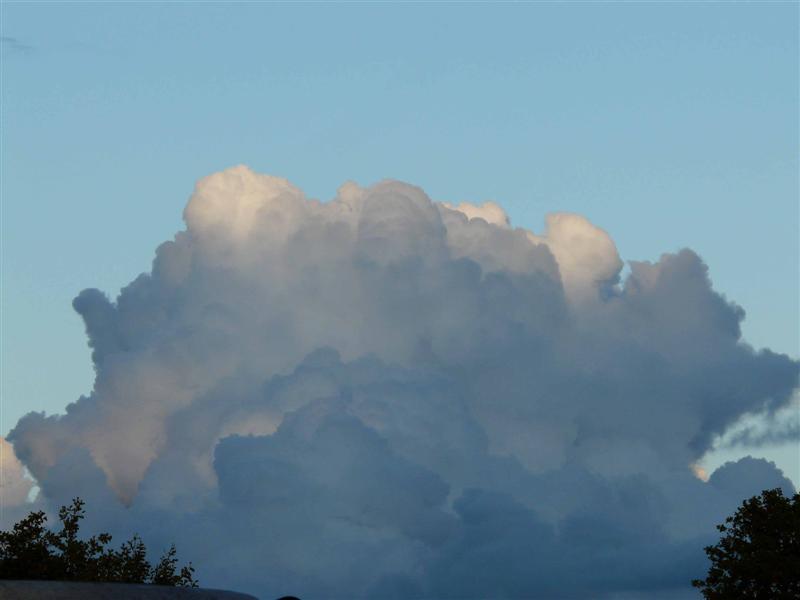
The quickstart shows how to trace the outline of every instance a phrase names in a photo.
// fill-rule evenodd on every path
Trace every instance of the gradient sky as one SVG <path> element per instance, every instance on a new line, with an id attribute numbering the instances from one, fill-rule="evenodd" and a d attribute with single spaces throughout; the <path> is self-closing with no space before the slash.
<path id="1" fill-rule="evenodd" d="M 91 388 L 92 372 L 81 321 L 71 308 L 72 298 L 84 287 L 97 287 L 112 295 L 150 265 L 156 245 L 182 227 L 181 211 L 197 178 L 238 163 L 290 179 L 311 195 L 328 200 L 346 178 L 365 185 L 387 177 L 414 182 L 438 200 L 498 201 L 517 225 L 541 231 L 546 213 L 558 210 L 579 212 L 611 233 L 624 259 L 649 260 L 688 245 L 707 261 L 715 287 L 748 311 L 743 333 L 749 343 L 798 357 L 798 4 L 760 3 L 446 4 L 193 4 L 2 3 L 2 110 L 3 312 L 2 351 L 3 435 L 29 410 L 57 412 Z M 787 475 L 800 482 L 796 443 L 754 453 L 776 459 Z"/>

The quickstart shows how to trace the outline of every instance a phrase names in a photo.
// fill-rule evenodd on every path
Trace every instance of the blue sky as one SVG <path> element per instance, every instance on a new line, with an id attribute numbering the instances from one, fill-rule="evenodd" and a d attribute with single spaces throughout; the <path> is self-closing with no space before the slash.
<path id="1" fill-rule="evenodd" d="M 155 247 L 182 227 L 181 212 L 197 178 L 238 163 L 288 178 L 313 196 L 327 200 L 347 178 L 366 185 L 386 177 L 412 181 L 438 200 L 498 201 L 516 225 L 541 231 L 546 213 L 557 210 L 578 211 L 611 233 L 624 259 L 649 260 L 688 245 L 705 259 L 716 287 L 745 308 L 744 338 L 754 345 L 798 356 L 798 5 L 794 3 L 412 4 L 2 4 L 2 56 L 3 434 L 28 410 L 58 412 L 91 388 L 92 374 L 82 324 L 71 308 L 72 298 L 84 287 L 98 287 L 112 295 L 150 265 Z M 766 451 L 798 481 L 797 447 Z"/>

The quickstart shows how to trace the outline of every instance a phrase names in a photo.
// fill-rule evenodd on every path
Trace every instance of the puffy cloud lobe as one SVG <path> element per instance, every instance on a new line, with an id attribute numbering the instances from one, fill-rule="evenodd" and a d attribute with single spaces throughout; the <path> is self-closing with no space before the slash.
<path id="1" fill-rule="evenodd" d="M 486 202 L 480 205 L 475 205 L 468 202 L 463 202 L 457 205 L 444 202 L 440 206 L 444 208 L 459 212 L 466 216 L 468 220 L 481 219 L 488 224 L 494 225 L 506 228 L 510 226 L 510 219 L 506 214 L 502 207 L 493 202 Z"/>
<path id="2" fill-rule="evenodd" d="M 746 414 L 778 411 L 788 403 L 798 375 L 798 363 L 764 349 L 757 353 L 739 339 L 743 311 L 713 291 L 703 262 L 688 249 L 651 263 L 631 263 L 630 275 L 620 282 L 622 263 L 608 234 L 576 214 L 550 215 L 543 235 L 513 228 L 499 205 L 435 204 L 419 188 L 390 180 L 365 189 L 347 182 L 329 203 L 310 200 L 289 182 L 238 167 L 201 179 L 185 210 L 186 229 L 158 248 L 151 272 L 134 280 L 113 303 L 97 290 L 84 290 L 73 303 L 85 322 L 97 374 L 93 391 L 55 417 L 31 412 L 10 435 L 18 456 L 36 478 L 48 503 L 81 494 L 102 507 L 96 521 L 122 536 L 134 531 L 165 544 L 173 541 L 203 570 L 204 582 L 276 596 L 285 593 L 357 597 L 594 597 L 630 590 L 678 589 L 703 570 L 702 546 L 714 536 L 713 526 L 745 496 L 776 484 L 792 488 L 772 464 L 747 459 L 722 468 L 705 483 L 691 472 L 713 441 Z"/>
<path id="3" fill-rule="evenodd" d="M 761 459 L 755 459 L 748 456 L 736 462 L 728 462 L 721 466 L 711 475 L 709 482 L 712 486 L 720 490 L 732 492 L 733 497 L 747 497 L 751 490 L 758 485 L 768 489 L 779 488 L 788 491 L 793 489 L 791 482 L 778 471 L 776 471 L 774 463 Z"/>
<path id="4" fill-rule="evenodd" d="M 13 447 L 5 438 L 0 437 L 0 499 L 4 508 L 9 507 L 17 507 L 25 503 L 33 487 L 33 482 L 30 478 L 25 476 L 24 467 L 15 455 Z"/>
<path id="5" fill-rule="evenodd" d="M 604 291 L 617 282 L 623 265 L 617 253 L 615 245 L 607 233 L 591 224 L 588 220 L 579 215 L 566 213 L 547 215 L 545 236 L 541 237 L 528 233 L 528 237 L 533 243 L 545 243 L 553 254 L 558 264 L 562 280 L 569 299 L 575 302 L 583 302 L 596 300 L 598 291 Z"/>

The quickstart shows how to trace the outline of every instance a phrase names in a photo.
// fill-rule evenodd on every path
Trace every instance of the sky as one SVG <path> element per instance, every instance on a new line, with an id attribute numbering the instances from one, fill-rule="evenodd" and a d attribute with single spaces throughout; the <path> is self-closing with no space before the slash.
<path id="1" fill-rule="evenodd" d="M 156 247 L 183 228 L 182 214 L 198 179 L 237 165 L 288 179 L 309 197 L 330 201 L 348 179 L 365 188 L 387 178 L 411 182 L 435 201 L 500 204 L 512 225 L 544 236 L 546 214 L 563 211 L 580 214 L 610 235 L 622 261 L 658 261 L 661 255 L 691 248 L 707 265 L 714 290 L 743 308 L 742 336 L 752 347 L 800 358 L 798 312 L 798 5 L 794 3 L 638 3 L 420 4 L 2 3 L 2 17 L 2 435 L 6 435 L 28 411 L 63 412 L 67 404 L 91 392 L 94 373 L 83 320 L 71 303 L 85 288 L 98 288 L 113 298 L 141 273 L 150 271 Z M 775 461 L 796 486 L 800 480 L 797 437 L 777 443 L 721 449 L 702 460 L 707 470 L 747 454 Z"/>

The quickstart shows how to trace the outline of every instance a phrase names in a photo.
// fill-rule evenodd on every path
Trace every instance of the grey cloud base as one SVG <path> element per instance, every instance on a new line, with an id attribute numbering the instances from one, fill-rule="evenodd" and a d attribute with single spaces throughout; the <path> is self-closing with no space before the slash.
<path id="1" fill-rule="evenodd" d="M 181 556 L 194 561 L 204 584 L 270 596 L 400 598 L 613 598 L 637 593 L 670 596 L 706 569 L 702 547 L 715 538 L 714 525 L 748 496 L 768 487 L 794 488 L 770 462 L 748 458 L 721 468 L 704 483 L 691 470 L 714 440 L 746 413 L 774 412 L 786 406 L 797 383 L 798 363 L 768 350 L 755 351 L 739 339 L 743 311 L 712 290 L 705 265 L 691 250 L 665 255 L 656 263 L 632 263 L 629 277 L 621 281 L 622 262 L 607 234 L 576 214 L 551 215 L 543 236 L 512 227 L 498 205 L 435 204 L 417 187 L 387 181 L 366 189 L 347 183 L 330 203 L 311 201 L 288 182 L 237 167 L 201 180 L 184 212 L 187 228 L 158 248 L 151 273 L 138 277 L 112 303 L 98 290 L 84 290 L 73 303 L 85 321 L 97 374 L 94 389 L 58 416 L 27 414 L 10 435 L 16 455 L 40 483 L 41 502 L 52 508 L 78 494 L 88 500 L 94 525 L 124 536 L 136 530 L 150 545 L 177 543 Z"/>

